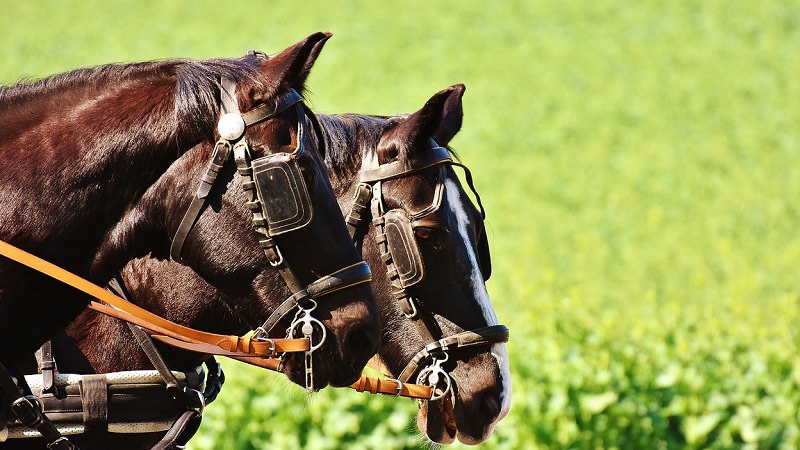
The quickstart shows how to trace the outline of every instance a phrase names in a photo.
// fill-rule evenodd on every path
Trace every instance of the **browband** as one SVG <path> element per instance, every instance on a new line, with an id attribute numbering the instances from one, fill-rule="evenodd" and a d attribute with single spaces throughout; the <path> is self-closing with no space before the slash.
<path id="1" fill-rule="evenodd" d="M 362 183 L 373 183 L 379 181 L 384 181 L 404 176 L 410 173 L 417 172 L 440 163 L 447 162 L 452 162 L 451 154 L 448 149 L 440 146 L 436 146 L 421 155 L 415 155 L 414 159 L 398 160 L 389 163 L 380 165 L 379 167 L 362 169 L 360 173 L 360 177 L 359 181 Z"/>

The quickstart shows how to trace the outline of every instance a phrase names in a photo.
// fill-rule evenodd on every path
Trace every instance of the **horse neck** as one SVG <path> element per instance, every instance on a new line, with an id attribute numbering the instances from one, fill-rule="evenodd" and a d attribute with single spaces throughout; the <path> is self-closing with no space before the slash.
<path id="1" fill-rule="evenodd" d="M 29 233 L 29 249 L 46 258 L 51 257 L 71 268 L 84 267 L 101 238 L 130 206 L 180 155 L 183 148 L 189 148 L 199 140 L 197 132 L 178 125 L 175 110 L 175 79 L 139 76 L 110 69 L 77 71 L 30 85 L 4 89 L 0 97 L 3 108 L 0 112 L 0 150 L 4 156 L 6 170 L 0 171 L 0 188 L 12 204 L 3 210 L 18 215 L 16 222 L 34 224 L 37 234 Z M 56 242 L 59 254 L 48 255 L 48 249 Z M 0 238 L 9 232 L 0 226 Z M 121 78 L 111 78 L 116 72 Z M 40 220 L 53 217 L 59 220 Z"/>
<path id="2" fill-rule="evenodd" d="M 205 331 L 225 334 L 244 332 L 241 322 L 229 309 L 221 294 L 203 281 L 190 268 L 170 261 L 147 257 L 130 261 L 120 274 L 126 294 L 132 302 L 168 320 Z M 134 338 L 126 323 L 111 317 L 87 310 L 68 326 L 67 333 L 80 349 L 93 372 L 100 373 L 119 371 L 150 369 L 152 365 Z M 189 370 L 200 364 L 205 356 L 197 353 L 180 350 L 165 346 L 159 346 L 159 352 L 172 370 Z M 83 358 L 70 356 L 58 365 L 64 372 L 85 370 Z"/>

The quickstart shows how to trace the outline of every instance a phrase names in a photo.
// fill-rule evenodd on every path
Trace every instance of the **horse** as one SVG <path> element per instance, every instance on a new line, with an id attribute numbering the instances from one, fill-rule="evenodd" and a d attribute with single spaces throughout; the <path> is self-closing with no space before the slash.
<path id="1" fill-rule="evenodd" d="M 441 388 L 436 400 L 422 400 L 417 422 L 420 430 L 433 442 L 445 444 L 457 439 L 472 445 L 488 439 L 494 427 L 508 412 L 512 401 L 507 351 L 483 281 L 492 272 L 482 214 L 471 202 L 450 164 L 447 145 L 461 128 L 463 85 L 455 85 L 434 95 L 420 110 L 407 116 L 319 115 L 326 151 L 325 160 L 334 191 L 351 225 L 351 232 L 374 271 L 373 282 L 384 332 L 379 357 L 392 373 L 399 375 L 417 360 L 412 376 L 438 368 L 453 382 Z M 142 258 L 130 262 L 119 275 L 131 300 L 147 308 L 196 327 L 229 327 L 229 331 L 252 329 L 252 312 L 245 303 L 233 302 L 222 292 L 215 290 L 185 267 L 166 260 Z M 80 373 L 111 372 L 153 367 L 148 357 L 131 336 L 127 325 L 88 310 L 68 328 L 68 334 L 85 356 L 56 356 L 60 371 Z M 390 235 L 397 222 L 370 227 L 370 219 L 384 220 L 397 215 L 414 218 L 407 225 L 409 247 L 388 250 L 373 236 Z M 489 328 L 500 336 L 484 333 L 479 346 L 430 349 L 426 367 L 418 354 L 439 340 L 463 337 L 472 331 Z M 158 346 L 170 368 L 189 371 L 200 363 L 204 356 Z M 381 182 L 380 195 L 368 195 L 375 208 L 361 206 L 352 189 L 376 184 L 372 179 L 386 175 L 374 169 L 399 166 L 404 168 Z M 125 442 L 128 448 L 149 448 L 163 433 L 145 436 L 108 436 L 97 448 Z M 412 265 L 425 272 L 416 282 L 408 277 Z M 186 297 L 196 300 L 195 307 L 187 313 L 181 309 Z M 417 310 L 419 321 L 409 312 L 409 308 Z M 389 276 L 386 268 L 404 277 Z"/>
<path id="2" fill-rule="evenodd" d="M 315 33 L 270 58 L 257 51 L 240 58 L 201 60 L 182 59 L 107 65 L 71 71 L 34 82 L 0 88 L 0 154 L 5 161 L 0 176 L 0 239 L 96 283 L 104 283 L 135 257 L 173 258 L 233 301 L 243 298 L 259 301 L 254 317 L 265 317 L 276 308 L 275 297 L 286 294 L 285 280 L 301 318 L 316 325 L 306 338 L 318 341 L 313 355 L 287 355 L 283 370 L 295 383 L 317 387 L 347 385 L 357 379 L 366 361 L 377 350 L 380 332 L 368 269 L 349 236 L 324 166 L 313 113 L 301 103 L 304 83 L 330 33 Z M 14 373 L 27 356 L 77 316 L 90 300 L 69 287 L 4 257 L 0 259 L 0 361 Z M 245 192 L 226 188 L 236 171 L 252 172 Z M 312 287 L 326 295 L 318 304 L 308 297 Z M 279 316 L 279 323 L 292 328 L 291 317 Z M 276 328 L 270 336 L 283 338 L 284 331 Z M 238 166 L 225 153 L 233 148 Z"/>

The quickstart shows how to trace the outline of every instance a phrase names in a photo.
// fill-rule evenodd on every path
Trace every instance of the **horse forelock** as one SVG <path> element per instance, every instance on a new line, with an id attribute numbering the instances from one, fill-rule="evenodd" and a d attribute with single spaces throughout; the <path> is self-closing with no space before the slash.
<path id="1" fill-rule="evenodd" d="M 374 153 L 383 133 L 389 124 L 386 117 L 376 115 L 339 114 L 335 115 L 318 115 L 324 135 L 326 148 L 325 161 L 332 183 L 348 189 L 352 187 L 355 174 L 360 168 L 361 159 Z"/>

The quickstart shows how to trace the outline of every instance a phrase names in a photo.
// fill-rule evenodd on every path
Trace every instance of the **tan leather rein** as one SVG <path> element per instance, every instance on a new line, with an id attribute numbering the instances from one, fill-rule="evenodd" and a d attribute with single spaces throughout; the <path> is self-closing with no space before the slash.
<path id="1" fill-rule="evenodd" d="M 8 258 L 73 287 L 103 302 L 90 301 L 89 308 L 99 312 L 137 325 L 147 330 L 158 339 L 184 349 L 211 354 L 229 356 L 271 357 L 284 352 L 303 352 L 309 349 L 310 343 L 307 338 L 291 339 L 273 339 L 261 338 L 255 339 L 248 336 L 223 335 L 201 331 L 180 325 L 156 315 L 121 298 L 101 287 L 83 278 L 4 241 L 0 240 L 0 255 Z"/>

